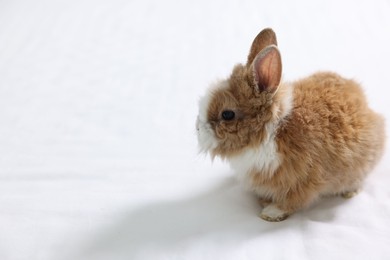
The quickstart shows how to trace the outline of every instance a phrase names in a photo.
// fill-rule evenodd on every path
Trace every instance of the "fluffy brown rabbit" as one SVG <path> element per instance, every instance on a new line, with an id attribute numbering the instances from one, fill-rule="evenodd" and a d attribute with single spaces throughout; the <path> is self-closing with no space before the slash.
<path id="1" fill-rule="evenodd" d="M 210 153 L 212 157 L 218 156 L 227 160 L 245 185 L 259 196 L 263 206 L 261 218 L 268 221 L 282 221 L 294 212 L 308 206 L 320 197 L 332 195 L 340 195 L 344 197 L 351 197 L 359 190 L 366 175 L 371 171 L 382 155 L 385 141 L 383 117 L 373 111 L 369 108 L 364 94 L 361 88 L 355 81 L 343 78 L 337 74 L 320 72 L 293 83 L 281 83 L 282 68 L 281 57 L 274 32 L 270 29 L 265 29 L 257 35 L 252 44 L 246 65 L 239 64 L 235 66 L 230 77 L 215 84 L 201 100 L 197 122 L 197 130 L 199 145 L 202 151 Z"/>

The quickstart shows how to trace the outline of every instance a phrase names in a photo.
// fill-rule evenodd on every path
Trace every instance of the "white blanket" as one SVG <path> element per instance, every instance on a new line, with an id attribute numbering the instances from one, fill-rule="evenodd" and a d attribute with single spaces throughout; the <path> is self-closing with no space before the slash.
<path id="1" fill-rule="evenodd" d="M 352 199 L 328 198 L 280 223 L 268 223 L 258 217 L 261 209 L 252 195 L 243 190 L 226 164 L 198 155 L 195 128 L 198 100 L 211 82 L 229 75 L 234 64 L 245 61 L 252 40 L 262 28 L 271 27 L 276 31 L 283 60 L 284 80 L 294 80 L 319 70 L 332 70 L 362 83 L 372 107 L 390 120 L 390 5 L 389 1 L 177 1 L 94 1 L 90 0 L 44 1 L 0 1 L 0 260 L 172 259 L 390 259 L 390 156 L 388 152 L 367 180 L 361 193 Z"/>

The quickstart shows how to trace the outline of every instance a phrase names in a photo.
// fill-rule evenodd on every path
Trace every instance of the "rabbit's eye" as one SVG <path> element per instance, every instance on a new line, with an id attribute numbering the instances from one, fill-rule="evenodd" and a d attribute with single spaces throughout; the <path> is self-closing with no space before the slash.
<path id="1" fill-rule="evenodd" d="M 222 118 L 225 120 L 230 121 L 228 120 L 233 120 L 235 116 L 235 115 L 234 111 L 228 110 L 226 110 L 222 112 Z"/>

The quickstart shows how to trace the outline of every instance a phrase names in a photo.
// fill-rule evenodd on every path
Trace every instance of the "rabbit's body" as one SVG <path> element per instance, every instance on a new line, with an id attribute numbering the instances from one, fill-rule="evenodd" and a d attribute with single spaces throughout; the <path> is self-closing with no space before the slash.
<path id="1" fill-rule="evenodd" d="M 294 83 L 280 83 L 281 68 L 280 55 L 275 46 L 268 46 L 269 43 L 276 44 L 276 39 L 272 31 L 264 31 L 254 41 L 246 66 L 237 65 L 229 79 L 221 82 L 203 99 L 198 120 L 198 136 L 201 148 L 209 152 L 214 156 L 219 156 L 227 160 L 247 187 L 257 194 L 265 207 L 260 217 L 270 221 L 279 221 L 284 219 L 295 211 L 307 206 L 321 196 L 336 195 L 351 196 L 360 188 L 364 178 L 380 159 L 384 148 L 384 119 L 368 107 L 363 91 L 357 83 L 343 78 L 333 73 L 318 73 Z"/>
<path id="2" fill-rule="evenodd" d="M 353 81 L 344 79 L 335 74 L 329 73 L 318 73 L 310 77 L 289 85 L 279 86 L 294 89 L 288 93 L 293 95 L 291 107 L 286 108 L 286 115 L 268 135 L 274 144 L 259 148 L 250 148 L 246 151 L 229 159 L 233 168 L 240 174 L 240 179 L 264 201 L 275 203 L 283 212 L 286 216 L 299 209 L 308 205 L 321 196 L 338 195 L 349 196 L 360 189 L 362 181 L 380 158 L 382 154 L 384 143 L 384 121 L 382 117 L 368 108 L 364 95 L 360 87 Z M 263 162 L 264 168 L 257 168 L 259 159 L 254 162 L 254 166 L 239 166 L 243 161 L 249 163 L 248 157 L 260 158 L 268 155 L 269 162 Z"/>

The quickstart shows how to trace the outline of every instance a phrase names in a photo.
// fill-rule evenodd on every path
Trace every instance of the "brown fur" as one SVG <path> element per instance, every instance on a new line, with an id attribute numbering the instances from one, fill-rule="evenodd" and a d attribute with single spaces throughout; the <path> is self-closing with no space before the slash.
<path id="1" fill-rule="evenodd" d="M 384 147 L 384 121 L 382 117 L 369 109 L 361 89 L 354 81 L 344 79 L 334 73 L 318 73 L 294 84 L 294 107 L 290 115 L 278 128 L 276 140 L 278 147 L 278 151 L 283 157 L 283 162 L 271 179 L 263 178 L 261 173 L 252 172 L 252 181 L 257 185 L 265 186 L 274 191 L 272 197 L 266 198 L 276 203 L 278 207 L 289 214 L 309 204 L 321 196 L 336 194 L 345 194 L 356 191 L 359 189 L 364 178 L 381 157 Z"/>
<path id="2" fill-rule="evenodd" d="M 214 155 L 218 155 L 224 158 L 234 155 L 241 151 L 243 147 L 259 145 L 262 140 L 264 134 L 264 124 L 270 120 L 272 115 L 270 108 L 272 101 L 272 94 L 265 92 L 256 91 L 255 86 L 248 83 L 254 82 L 253 75 L 249 72 L 247 68 L 241 65 L 237 65 L 234 69 L 229 81 L 229 87 L 225 89 L 218 89 L 213 93 L 213 97 L 210 103 L 208 117 L 210 124 L 214 127 L 217 138 L 224 141 L 211 153 Z M 225 121 L 221 119 L 221 113 L 226 107 L 235 111 L 237 115 L 237 120 L 231 121 Z"/>
<path id="3" fill-rule="evenodd" d="M 267 204 L 273 204 L 285 214 L 276 218 L 265 216 L 265 220 L 280 221 L 293 212 L 309 205 L 315 200 L 322 196 L 338 194 L 348 197 L 359 189 L 364 178 L 371 171 L 382 155 L 384 148 L 384 119 L 369 108 L 362 90 L 356 82 L 341 77 L 333 73 L 318 73 L 291 84 L 281 83 L 277 89 L 266 85 L 263 90 L 257 79 L 264 76 L 263 68 L 271 75 L 281 74 L 281 65 L 274 68 L 269 66 L 258 68 L 257 60 L 268 45 L 276 45 L 276 37 L 271 29 L 266 29 L 257 36 L 252 45 L 246 65 L 236 65 L 225 87 L 218 88 L 212 92 L 212 96 L 208 110 L 208 120 L 218 140 L 218 146 L 210 152 L 213 156 L 219 156 L 228 160 L 251 148 L 259 147 L 269 134 L 273 135 L 281 162 L 277 169 L 252 170 L 248 176 L 252 189 L 260 188 L 267 190 L 266 195 L 261 194 L 261 200 Z M 234 110 L 236 117 L 233 121 L 222 120 L 221 113 L 226 109 Z M 283 101 L 288 95 L 292 95 L 292 107 L 290 112 L 286 115 L 287 108 Z M 275 122 L 275 132 L 269 133 L 265 126 Z M 271 47 L 271 59 L 279 55 L 276 47 Z"/>

